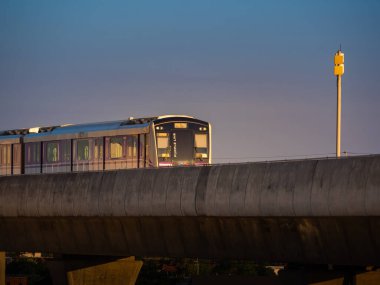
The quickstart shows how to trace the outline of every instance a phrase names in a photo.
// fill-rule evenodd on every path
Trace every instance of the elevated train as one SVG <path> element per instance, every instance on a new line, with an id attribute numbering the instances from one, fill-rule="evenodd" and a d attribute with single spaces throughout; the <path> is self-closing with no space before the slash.
<path id="1" fill-rule="evenodd" d="M 119 169 L 174 166 L 181 165 L 203 165 L 211 163 L 211 125 L 207 122 L 186 115 L 166 115 L 157 117 L 143 118 L 130 118 L 126 120 L 76 125 L 69 125 L 0 131 L 0 176 L 10 175 L 48 173 L 110 170 Z"/>

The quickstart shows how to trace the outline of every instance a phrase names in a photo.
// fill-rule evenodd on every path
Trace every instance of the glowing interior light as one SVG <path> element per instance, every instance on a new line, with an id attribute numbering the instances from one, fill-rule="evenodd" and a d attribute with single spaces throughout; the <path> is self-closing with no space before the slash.
<path id="1" fill-rule="evenodd" d="M 188 127 L 188 124 L 186 123 L 174 123 L 174 127 L 178 129 L 183 129 Z"/>

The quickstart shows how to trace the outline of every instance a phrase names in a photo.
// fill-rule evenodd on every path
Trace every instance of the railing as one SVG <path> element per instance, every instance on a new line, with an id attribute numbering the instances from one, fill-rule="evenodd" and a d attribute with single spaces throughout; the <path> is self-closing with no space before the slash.
<path id="1" fill-rule="evenodd" d="M 103 160 L 92 161 L 74 162 L 71 168 L 71 163 L 54 163 L 34 164 L 25 164 L 24 169 L 25 174 L 38 174 L 59 173 L 80 172 L 103 171 L 126 169 L 142 168 L 153 167 L 150 161 L 139 159 L 141 160 L 133 159 L 118 159 L 116 160 L 106 160 L 103 164 Z M 2 166 L 0 164 L 0 176 L 9 176 L 22 174 L 20 166 L 17 171 L 12 173 L 12 168 L 10 165 Z"/>
<path id="2" fill-rule="evenodd" d="M 140 159 L 138 165 L 136 160 L 124 159 L 122 160 L 107 160 L 104 164 L 105 168 L 103 168 L 103 161 L 76 162 L 74 163 L 71 172 L 71 163 L 42 164 L 42 173 L 59 173 L 80 172 L 103 171 L 126 169 L 147 168 L 153 167 L 150 161 Z M 218 163 L 206 164 L 179 165 L 171 166 L 164 166 L 165 168 L 170 167 L 184 167 L 195 166 L 200 167 L 204 166 L 223 165 L 228 164 L 230 165 L 246 163 L 263 163 L 286 162 L 293 162 L 311 160 L 317 160 L 346 159 L 354 157 L 368 157 L 379 156 L 379 154 L 358 154 L 350 153 L 350 155 L 344 156 L 338 158 L 335 156 L 307 156 L 300 158 L 293 158 L 296 156 L 286 156 L 287 159 L 257 160 L 259 161 L 226 161 Z M 0 165 L 0 177 L 3 176 L 19 175 L 21 173 L 20 169 L 12 174 L 12 169 L 10 165 L 4 166 Z M 32 165 L 25 165 L 25 174 L 41 174 L 41 164 L 34 164 Z M 226 160 L 233 158 L 215 158 Z M 234 158 L 238 160 L 243 158 Z M 145 167 L 144 165 L 149 165 Z"/>

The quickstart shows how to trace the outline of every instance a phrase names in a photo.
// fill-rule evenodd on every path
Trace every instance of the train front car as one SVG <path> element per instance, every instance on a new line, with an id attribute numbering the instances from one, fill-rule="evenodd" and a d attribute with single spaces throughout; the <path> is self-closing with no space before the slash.
<path id="1" fill-rule="evenodd" d="M 126 120 L 85 124 L 56 126 L 0 131 L 0 176 L 20 174 L 33 174 L 67 172 L 99 171 L 107 170 L 190 165 L 205 165 L 211 163 L 211 127 L 209 123 L 185 115 L 168 115 L 164 116 L 143 118 L 130 118 Z"/>
<path id="2" fill-rule="evenodd" d="M 157 166 L 161 167 L 170 166 L 201 165 L 211 164 L 211 125 L 207 122 L 196 119 L 192 117 L 180 115 L 174 115 L 172 116 L 162 116 L 153 121 L 153 130 L 156 140 L 155 139 L 157 158 Z"/>

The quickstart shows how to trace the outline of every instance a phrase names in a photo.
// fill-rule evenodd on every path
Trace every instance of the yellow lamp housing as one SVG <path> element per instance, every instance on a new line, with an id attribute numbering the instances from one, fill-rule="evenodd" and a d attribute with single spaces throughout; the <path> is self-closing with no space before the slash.
<path id="1" fill-rule="evenodd" d="M 339 75 L 343 75 L 344 73 L 344 64 L 340 64 L 342 65 L 338 65 L 334 66 L 334 75 L 339 76 Z"/>
<path id="2" fill-rule="evenodd" d="M 344 53 L 343 53 L 340 51 L 339 51 L 335 54 L 334 59 L 334 63 L 335 65 L 344 64 Z"/>
<path id="3" fill-rule="evenodd" d="M 334 65 L 335 63 L 334 70 L 334 75 L 338 76 L 342 76 L 344 73 L 344 53 L 339 50 L 335 53 L 334 60 Z"/>

